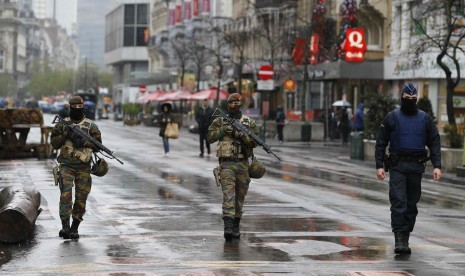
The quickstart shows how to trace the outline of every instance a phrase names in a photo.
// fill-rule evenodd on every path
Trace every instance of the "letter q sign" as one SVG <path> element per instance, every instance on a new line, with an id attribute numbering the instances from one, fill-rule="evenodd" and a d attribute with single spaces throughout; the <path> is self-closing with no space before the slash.
<path id="1" fill-rule="evenodd" d="M 364 52 L 366 51 L 367 47 L 365 40 L 364 33 L 364 29 L 358 28 L 348 28 L 346 31 L 346 38 L 343 43 L 342 48 L 345 53 L 345 60 L 349 62 L 362 62 L 364 58 Z"/>

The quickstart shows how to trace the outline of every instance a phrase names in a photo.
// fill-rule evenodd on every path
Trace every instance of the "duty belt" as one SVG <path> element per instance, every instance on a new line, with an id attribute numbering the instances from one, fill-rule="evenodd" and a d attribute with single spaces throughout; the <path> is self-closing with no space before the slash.
<path id="1" fill-rule="evenodd" d="M 248 160 L 248 158 L 240 158 L 229 157 L 225 158 L 219 158 L 219 163 L 226 162 L 240 162 Z"/>

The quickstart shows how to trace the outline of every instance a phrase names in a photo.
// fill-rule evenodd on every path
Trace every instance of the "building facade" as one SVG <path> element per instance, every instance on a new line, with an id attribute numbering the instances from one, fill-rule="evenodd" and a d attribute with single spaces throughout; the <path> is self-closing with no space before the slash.
<path id="1" fill-rule="evenodd" d="M 139 87 L 131 84 L 131 80 L 140 78 L 148 74 L 149 70 L 149 59 L 147 50 L 149 19 L 149 1 L 139 0 L 140 1 L 125 0 L 113 7 L 106 16 L 105 49 L 105 62 L 106 66 L 110 67 L 113 77 L 113 101 L 117 106 L 128 102 L 135 102 L 139 93 Z"/>

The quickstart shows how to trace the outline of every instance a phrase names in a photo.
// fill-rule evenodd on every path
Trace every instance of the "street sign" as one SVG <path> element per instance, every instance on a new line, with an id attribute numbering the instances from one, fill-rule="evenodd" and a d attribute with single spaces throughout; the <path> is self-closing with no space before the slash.
<path id="1" fill-rule="evenodd" d="M 269 80 L 273 79 L 274 73 L 272 66 L 268 65 L 263 65 L 259 68 L 258 75 L 259 79 L 262 80 Z"/>
<path id="2" fill-rule="evenodd" d="M 147 91 L 146 86 L 147 85 L 140 85 L 139 87 L 139 91 L 142 95 L 143 94 Z"/>
<path id="3" fill-rule="evenodd" d="M 258 80 L 257 83 L 257 90 L 260 91 L 267 91 L 274 90 L 275 86 L 274 84 L 274 80 Z"/>

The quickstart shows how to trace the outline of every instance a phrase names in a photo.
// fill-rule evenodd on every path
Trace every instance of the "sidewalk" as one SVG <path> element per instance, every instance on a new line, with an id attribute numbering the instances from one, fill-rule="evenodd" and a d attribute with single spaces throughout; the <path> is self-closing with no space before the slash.
<path id="1" fill-rule="evenodd" d="M 276 140 L 269 138 L 265 141 L 272 149 L 287 148 L 309 148 L 307 149 L 316 148 L 329 148 L 333 149 L 336 148 L 340 149 L 341 153 L 348 158 L 339 158 L 337 162 L 345 162 L 353 164 L 355 163 L 361 166 L 368 168 L 372 168 L 375 173 L 375 165 L 374 161 L 364 160 L 356 160 L 350 158 L 350 144 L 346 145 L 342 145 L 341 141 L 326 141 L 296 142 L 285 142 L 281 144 Z M 442 176 L 440 182 L 444 184 L 460 185 L 465 187 L 465 178 L 461 177 L 457 177 L 456 173 L 442 173 Z M 424 176 L 427 177 L 432 178 L 432 167 L 427 165 Z"/>

